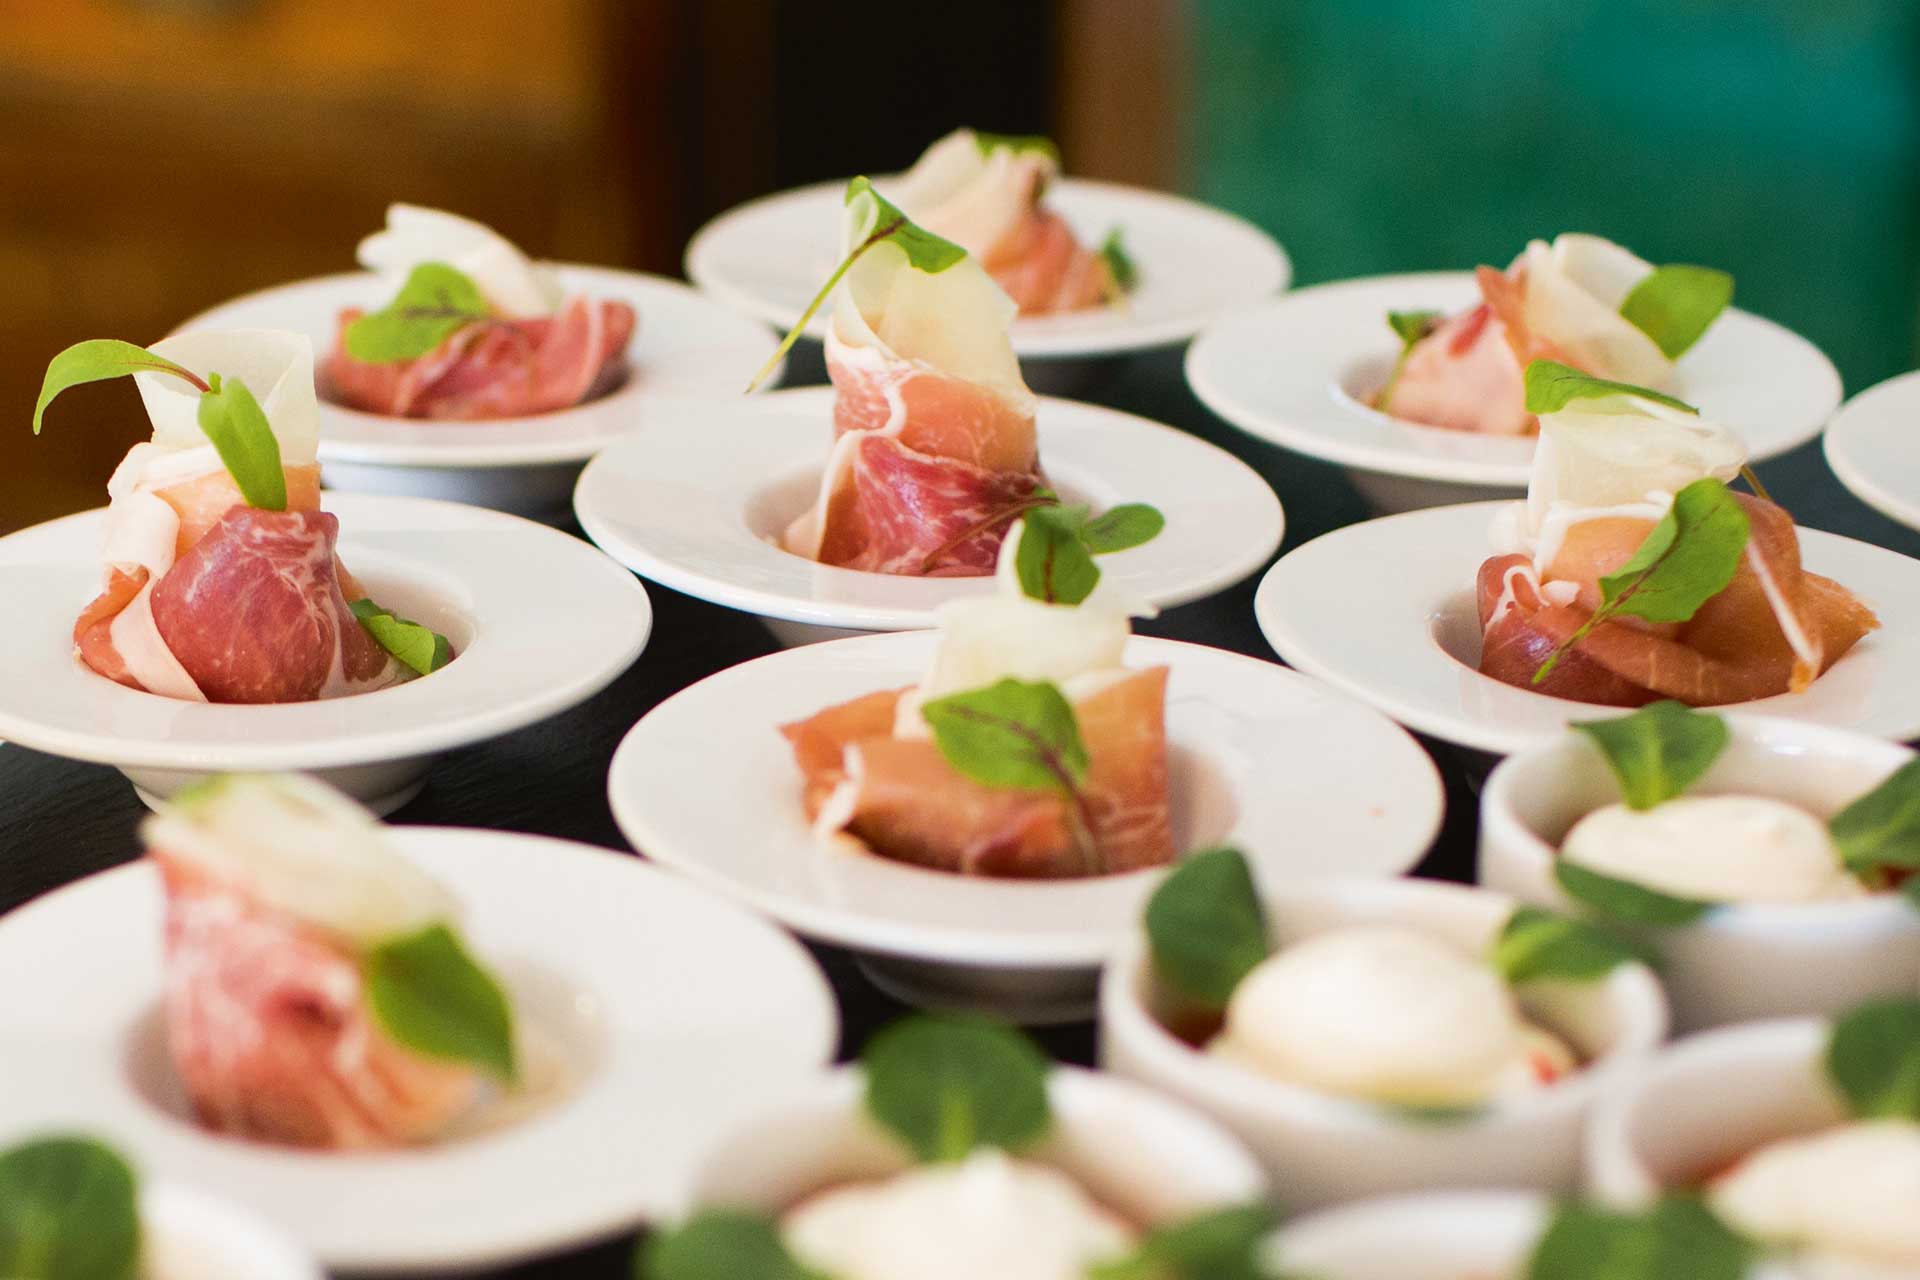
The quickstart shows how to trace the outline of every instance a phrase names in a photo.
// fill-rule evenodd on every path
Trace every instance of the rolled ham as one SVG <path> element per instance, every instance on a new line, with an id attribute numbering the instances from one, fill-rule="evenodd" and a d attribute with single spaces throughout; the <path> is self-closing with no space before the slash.
<path id="1" fill-rule="evenodd" d="M 959 874 L 1021 878 L 1072 878 L 1123 872 L 1167 864 L 1176 856 L 1171 823 L 1164 709 L 1166 667 L 1119 672 L 1073 702 L 1091 765 L 1082 787 L 1083 809 L 1060 794 L 987 787 L 953 770 L 931 738 L 898 736 L 895 726 L 904 690 L 870 694 L 782 728 L 804 777 L 803 800 L 809 817 L 823 832 L 846 832 L 880 856 Z"/>
<path id="2" fill-rule="evenodd" d="M 625 352 L 637 325 L 637 313 L 627 303 L 574 297 L 551 316 L 499 318 L 466 326 L 449 336 L 437 349 L 413 360 L 379 364 L 360 361 L 347 352 L 345 330 L 364 313 L 351 307 L 340 314 L 335 346 L 319 368 L 321 392 L 332 401 L 364 412 L 425 419 L 482 420 L 528 416 L 571 407 L 615 389 L 629 375 Z"/>
<path id="3" fill-rule="evenodd" d="M 1796 529 L 1787 512 L 1765 499 L 1735 492 L 1751 525 L 1746 554 L 1732 582 L 1685 623 L 1656 625 L 1629 618 L 1610 620 L 1593 629 L 1536 685 L 1533 674 L 1584 625 L 1601 601 L 1598 579 L 1616 571 L 1632 557 L 1655 522 L 1633 517 L 1605 517 L 1572 526 L 1543 574 L 1521 554 L 1492 556 L 1478 570 L 1477 595 L 1483 638 L 1480 671 L 1517 687 L 1579 701 L 1627 707 L 1672 698 L 1694 706 L 1725 705 L 1804 690 L 1879 624 L 1872 610 L 1837 583 L 1802 568 Z"/>

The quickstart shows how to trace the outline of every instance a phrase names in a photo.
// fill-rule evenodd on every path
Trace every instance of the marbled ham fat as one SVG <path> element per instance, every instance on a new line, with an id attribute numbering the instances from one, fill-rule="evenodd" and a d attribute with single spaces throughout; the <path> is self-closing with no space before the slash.
<path id="1" fill-rule="evenodd" d="M 612 389 L 627 374 L 625 351 L 639 319 L 627 303 L 574 297 L 554 316 L 481 323 L 457 331 L 433 351 L 410 361 L 375 365 L 354 359 L 345 348 L 345 329 L 363 313 L 354 308 L 341 312 L 335 347 L 321 367 L 320 382 L 328 398 L 361 411 L 407 417 L 455 420 L 483 420 L 525 416 L 567 408 Z"/>
<path id="2" fill-rule="evenodd" d="M 221 1132 L 307 1147 L 364 1149 L 430 1138 L 474 1102 L 482 1085 L 471 1067 L 426 1059 L 400 1046 L 371 1020 L 355 953 L 325 932 L 254 902 L 243 890 L 155 849 L 167 892 L 165 1020 L 169 1053 L 201 1123 Z"/>

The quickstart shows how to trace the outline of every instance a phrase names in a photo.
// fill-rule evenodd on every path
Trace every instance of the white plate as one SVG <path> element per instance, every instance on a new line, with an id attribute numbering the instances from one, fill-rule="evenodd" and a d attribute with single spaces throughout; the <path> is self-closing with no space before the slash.
<path id="1" fill-rule="evenodd" d="M 1850 400 L 1828 426 L 1824 442 L 1827 461 L 1841 482 L 1864 502 L 1906 526 L 1920 531 L 1920 371 L 1882 382 Z"/>
<path id="2" fill-rule="evenodd" d="M 1220 417 L 1251 435 L 1300 453 L 1367 473 L 1461 486 L 1521 491 L 1529 480 L 1534 441 L 1426 426 L 1382 414 L 1360 399 L 1383 383 L 1397 355 L 1397 340 L 1385 322 L 1388 309 L 1457 311 L 1480 298 L 1471 272 L 1437 272 L 1358 279 L 1303 289 L 1210 326 L 1189 349 L 1185 373 L 1196 395 Z M 1841 381 L 1830 360 L 1813 344 L 1769 320 L 1731 308 L 1677 364 L 1675 394 L 1741 433 L 1756 461 L 1776 456 L 1815 437 L 1840 401 Z M 1431 500 L 1454 501 L 1477 494 L 1441 494 Z"/>
<path id="3" fill-rule="evenodd" d="M 533 1092 L 472 1116 L 468 1131 L 433 1145 L 377 1154 L 315 1153 L 216 1136 L 192 1124 L 161 1042 L 163 900 L 157 873 L 145 862 L 82 879 L 0 920 L 0 1129 L 10 1134 L 76 1127 L 101 1135 L 154 1175 L 203 1187 L 282 1225 L 330 1269 L 377 1272 L 481 1267 L 575 1245 L 678 1212 L 705 1145 L 763 1103 L 766 1094 L 802 1083 L 828 1060 L 837 1039 L 836 1007 L 818 970 L 791 937 L 626 855 L 562 841 L 507 833 L 399 826 L 391 830 L 399 850 L 448 884 L 462 904 L 465 934 L 506 980 L 528 1036 Z"/>
<path id="4" fill-rule="evenodd" d="M 209 770 L 315 770 L 370 805 L 389 812 L 418 791 L 433 754 L 522 728 L 591 697 L 629 667 L 644 647 L 651 624 L 651 608 L 640 583 L 586 543 L 524 519 L 447 502 L 327 493 L 322 506 L 340 517 L 339 555 L 380 604 L 448 635 L 458 656 L 439 672 L 392 688 L 331 700 L 273 705 L 219 705 L 171 699 L 124 687 L 93 673 L 73 653 L 73 619 L 98 590 L 104 509 L 61 518 L 0 539 L 0 599 L 11 603 L 0 635 L 0 737 L 50 754 L 118 766 L 149 796 L 166 794 Z"/>
<path id="5" fill-rule="evenodd" d="M 1571 720 L 1618 714 L 1622 710 L 1548 696 L 1499 682 L 1476 671 L 1481 642 L 1474 578 L 1490 552 L 1489 525 L 1503 503 L 1489 502 L 1436 508 L 1366 521 L 1327 534 L 1285 554 L 1265 576 L 1255 597 L 1256 617 L 1268 641 L 1287 663 L 1366 701 L 1416 731 L 1486 752 L 1507 754 L 1556 739 Z M 1920 684 L 1910 674 L 1920 662 L 1920 561 L 1838 535 L 1801 528 L 1798 533 L 1805 567 L 1838 580 L 1875 610 L 1883 624 L 1806 691 L 1739 704 L 1742 711 L 1848 728 L 1895 740 L 1920 738 Z"/>
<path id="6" fill-rule="evenodd" d="M 1259 302 L 1286 287 L 1292 274 L 1286 253 L 1266 233 L 1232 214 L 1167 193 L 1067 177 L 1049 186 L 1046 202 L 1072 225 L 1081 242 L 1097 246 L 1115 226 L 1122 227 L 1127 248 L 1139 269 L 1139 284 L 1123 306 L 1015 320 L 1009 336 L 1021 359 L 1058 359 L 1110 355 L 1183 342 L 1220 313 Z M 725 304 L 786 330 L 796 321 L 834 268 L 846 184 L 844 180 L 813 185 L 751 201 L 716 218 L 696 233 L 686 253 L 687 277 Z M 808 328 L 812 337 L 825 335 L 824 312 Z"/>
<path id="7" fill-rule="evenodd" d="M 813 501 L 831 441 L 833 389 L 816 386 L 689 410 L 686 419 L 623 442 L 593 460 L 581 477 L 574 508 L 583 530 L 614 557 L 649 579 L 696 597 L 773 619 L 847 630 L 900 630 L 933 626 L 940 603 L 994 591 L 992 578 L 925 578 L 828 567 L 781 549 L 772 540 Z M 1260 568 L 1280 544 L 1285 524 L 1279 500 L 1258 474 L 1227 452 L 1179 431 L 1116 410 L 1042 397 L 1038 415 L 1041 464 L 1064 497 L 1102 507 L 1130 501 L 1152 503 L 1168 518 L 1163 534 L 1141 547 L 1101 558 L 1102 569 L 1131 594 L 1165 608 L 1222 590 Z"/>
<path id="8" fill-rule="evenodd" d="M 563 506 L 579 465 L 613 442 L 679 411 L 683 401 L 738 395 L 775 348 L 776 340 L 766 329 L 679 282 L 636 272 L 553 263 L 565 293 L 628 302 L 638 313 L 638 327 L 628 349 L 629 378 L 614 392 L 576 407 L 527 417 L 479 422 L 439 422 L 365 413 L 321 400 L 319 453 L 329 485 L 337 488 L 463 499 L 496 497 L 481 504 L 523 510 Z M 373 273 L 356 272 L 307 280 L 243 296 L 196 316 L 180 328 L 269 327 L 310 334 L 318 361 L 334 347 L 338 312 L 345 307 L 378 308 L 391 290 Z"/>
<path id="9" fill-rule="evenodd" d="M 820 846 L 801 807 L 801 776 L 777 727 L 862 694 L 916 683 L 928 665 L 937 636 L 916 632 L 862 637 L 790 650 L 727 669 L 665 701 L 640 720 L 616 752 L 608 781 L 611 806 L 624 834 L 643 853 L 808 935 L 884 959 L 882 981 L 919 1001 L 984 1006 L 1036 1021 L 1083 1013 L 1093 994 L 1094 970 L 1132 929 L 1160 874 L 1148 871 L 1077 881 L 1028 882 L 959 876 Z M 1415 864 L 1437 833 L 1443 802 L 1437 772 L 1424 750 L 1382 716 L 1276 664 L 1198 645 L 1135 636 L 1127 650 L 1128 666 L 1170 665 L 1167 705 L 1176 839 L 1183 850 L 1229 840 L 1245 849 L 1263 883 L 1275 888 L 1304 876 L 1396 876 Z"/>

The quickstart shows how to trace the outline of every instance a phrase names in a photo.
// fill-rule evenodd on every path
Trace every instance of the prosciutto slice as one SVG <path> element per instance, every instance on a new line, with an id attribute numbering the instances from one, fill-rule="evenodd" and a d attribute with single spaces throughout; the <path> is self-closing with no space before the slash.
<path id="1" fill-rule="evenodd" d="M 1722 705 L 1802 691 L 1880 624 L 1871 610 L 1839 584 L 1802 568 L 1795 526 L 1783 508 L 1749 494 L 1734 493 L 1748 516 L 1751 531 L 1745 558 L 1730 585 L 1685 623 L 1656 626 L 1625 617 L 1596 626 L 1537 686 L 1531 678 L 1548 657 L 1578 631 L 1601 601 L 1598 580 L 1629 560 L 1653 525 L 1649 520 L 1616 517 L 1587 521 L 1571 530 L 1543 576 L 1523 554 L 1495 556 L 1481 565 L 1476 586 L 1483 637 L 1480 671 L 1509 684 L 1579 701 L 1630 707 L 1669 697 L 1694 706 Z"/>
<path id="2" fill-rule="evenodd" d="M 895 734 L 903 689 L 867 695 L 782 728 L 804 777 L 803 803 L 819 830 L 847 832 L 879 855 L 929 868 L 962 874 L 1022 878 L 1069 878 L 1122 872 L 1167 864 L 1176 856 L 1171 824 L 1164 711 L 1166 667 L 1120 673 L 1075 701 L 1075 713 L 1092 762 L 1082 788 L 1083 808 L 1056 794 L 986 787 L 953 770 L 932 740 Z"/>
<path id="3" fill-rule="evenodd" d="M 335 347 L 319 369 L 321 389 L 326 398 L 363 412 L 429 419 L 480 420 L 527 416 L 570 407 L 614 389 L 629 375 L 625 352 L 637 325 L 637 313 L 626 303 L 575 297 L 552 316 L 492 320 L 459 329 L 433 351 L 410 361 L 378 364 L 357 360 L 345 349 L 345 330 L 364 313 L 356 308 L 340 313 Z"/>
<path id="4" fill-rule="evenodd" d="M 367 1148 L 415 1142 L 433 1135 L 474 1102 L 482 1086 L 478 1073 L 467 1065 L 427 1059 L 394 1042 L 372 1019 L 367 1007 L 356 949 L 345 940 L 258 899 L 237 882 L 158 846 L 150 851 L 161 872 L 167 897 L 165 1016 L 169 1052 L 198 1118 L 210 1129 L 255 1139 L 316 1148 Z"/>
<path id="5" fill-rule="evenodd" d="M 1014 301 L 1023 315 L 1038 315 L 1080 310 L 1107 304 L 1121 293 L 1105 258 L 1081 244 L 1062 216 L 1035 202 L 1018 224 L 985 253 L 983 262 L 990 275 Z"/>

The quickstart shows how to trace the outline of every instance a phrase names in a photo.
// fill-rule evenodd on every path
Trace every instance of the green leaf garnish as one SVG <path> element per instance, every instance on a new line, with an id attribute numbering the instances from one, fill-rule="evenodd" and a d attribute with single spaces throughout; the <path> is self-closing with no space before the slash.
<path id="1" fill-rule="evenodd" d="M 1696 1197 L 1671 1195 L 1643 1213 L 1623 1213 L 1578 1203 L 1559 1205 L 1529 1260 L 1525 1280 L 1702 1280 L 1742 1280 L 1760 1253 L 1759 1247 L 1735 1234 Z"/>
<path id="2" fill-rule="evenodd" d="M 1604 603 L 1536 670 L 1530 682 L 1537 685 L 1596 627 L 1616 616 L 1627 615 L 1658 623 L 1683 622 L 1730 584 L 1742 561 L 1750 532 L 1748 516 L 1723 482 L 1710 477 L 1692 482 L 1677 492 L 1667 514 L 1654 526 L 1631 559 L 1616 572 L 1599 579 Z"/>
<path id="3" fill-rule="evenodd" d="M 988 1018 L 965 1014 L 925 1014 L 908 1017 L 882 1030 L 870 1041 L 861 1058 L 866 1080 L 865 1103 L 868 1112 L 925 1162 L 959 1161 L 982 1146 L 1017 1153 L 1041 1139 L 1052 1125 L 1047 1090 L 1048 1059 L 1026 1036 Z"/>
<path id="4" fill-rule="evenodd" d="M 1602 978 L 1619 966 L 1630 962 L 1654 963 L 1654 958 L 1641 946 L 1599 926 L 1534 907 L 1523 906 L 1515 910 L 1497 938 L 1492 951 L 1492 966 L 1512 985 L 1545 979 L 1586 982 Z"/>
<path id="5" fill-rule="evenodd" d="M 1678 701 L 1662 700 L 1622 717 L 1574 722 L 1571 727 L 1589 738 L 1599 749 L 1619 782 L 1624 802 L 1633 810 L 1648 810 L 1683 793 L 1709 770 L 1730 741 L 1730 730 L 1721 716 L 1692 710 Z"/>
<path id="6" fill-rule="evenodd" d="M 960 773 L 988 787 L 1055 792 L 1075 796 L 1090 764 L 1071 705 L 1056 686 L 1048 682 L 1024 682 L 1009 677 L 987 687 L 929 700 L 921 709 L 943 756 Z"/>
<path id="7" fill-rule="evenodd" d="M 1130 549 L 1153 539 L 1164 529 L 1165 519 L 1156 508 L 1143 503 L 1126 503 L 1090 519 L 1088 506 L 1038 506 L 1023 515 L 1023 528 L 1015 554 L 1015 569 L 1023 594 L 1046 603 L 1079 605 L 1091 594 L 1102 574 L 1092 557 Z"/>
<path id="8" fill-rule="evenodd" d="M 1138 283 L 1138 268 L 1131 255 L 1125 247 L 1122 227 L 1116 226 L 1110 230 L 1098 251 L 1098 256 L 1105 262 L 1114 285 L 1123 295 L 1134 290 Z"/>
<path id="9" fill-rule="evenodd" d="M 1165 518 L 1157 508 L 1145 503 L 1124 503 L 1116 506 L 1085 522 L 1079 530 L 1081 540 L 1094 555 L 1109 554 L 1133 548 L 1153 540 L 1165 528 Z"/>
<path id="10" fill-rule="evenodd" d="M 145 372 L 165 372 L 181 378 L 203 392 L 208 390 L 208 383 L 183 366 L 154 354 L 139 346 L 122 341 L 101 339 L 82 341 L 63 350 L 49 363 L 33 415 L 32 428 L 35 435 L 40 434 L 45 410 L 60 393 L 74 386 Z"/>
<path id="11" fill-rule="evenodd" d="M 0 1154 L 0 1275 L 10 1280 L 132 1280 L 140 1261 L 141 1237 L 134 1172 L 115 1152 L 89 1139 L 61 1136 L 31 1141 Z"/>
<path id="12" fill-rule="evenodd" d="M 1871 1001 L 1854 1007 L 1835 1022 L 1825 1059 L 1829 1077 L 1847 1099 L 1854 1115 L 1861 1119 L 1903 1119 L 1920 1121 L 1920 997 L 1899 997 Z"/>
<path id="13" fill-rule="evenodd" d="M 466 275 L 444 262 L 423 262 L 413 268 L 396 296 L 383 309 L 362 315 L 346 328 L 345 347 L 354 359 L 370 363 L 392 363 L 416 359 L 434 350 L 464 326 L 491 319 L 491 310 L 478 286 Z"/>
<path id="14" fill-rule="evenodd" d="M 1880 784 L 1833 816 L 1827 825 L 1841 859 L 1846 868 L 1870 883 L 1885 884 L 1891 871 L 1920 871 L 1920 760 L 1908 761 Z"/>
<path id="15" fill-rule="evenodd" d="M 1560 887 L 1573 898 L 1604 915 L 1624 922 L 1674 927 L 1692 924 L 1718 904 L 1671 895 L 1589 869 L 1564 857 L 1555 859 L 1555 878 Z"/>
<path id="16" fill-rule="evenodd" d="M 1390 311 L 1386 314 L 1389 325 L 1401 341 L 1401 348 L 1387 380 L 1375 398 L 1375 407 L 1385 411 L 1416 344 L 1434 331 L 1443 318 L 1443 314 L 1435 310 Z"/>
<path id="17" fill-rule="evenodd" d="M 431 674 L 447 664 L 453 655 L 450 643 L 446 637 L 420 624 L 399 618 L 367 597 L 350 603 L 350 610 L 375 640 L 395 658 L 419 674 Z"/>
<path id="18" fill-rule="evenodd" d="M 1056 144 L 1049 138 L 1043 135 L 1017 135 L 986 132 L 974 130 L 973 135 L 976 146 L 983 157 L 990 156 L 994 150 L 1005 148 L 1017 152 L 1039 152 L 1049 157 L 1056 165 L 1060 163 L 1060 155 Z"/>
<path id="19" fill-rule="evenodd" d="M 1155 974 L 1161 981 L 1206 1011 L 1224 1010 L 1238 984 L 1273 951 L 1268 921 L 1247 861 L 1238 849 L 1219 847 L 1192 854 L 1179 863 L 1150 898 L 1144 916 Z"/>
<path id="20" fill-rule="evenodd" d="M 1730 303 L 1734 292 L 1734 278 L 1726 272 L 1688 264 L 1661 265 L 1636 285 L 1623 302 L 1619 313 L 1652 340 L 1670 360 L 1677 359 L 1694 345 Z"/>
<path id="21" fill-rule="evenodd" d="M 939 274 L 968 257 L 964 249 L 916 225 L 906 214 L 878 193 L 868 178 L 861 176 L 850 181 L 843 204 L 850 208 L 863 199 L 872 202 L 875 212 L 872 230 L 838 265 L 770 357 L 747 386 L 749 394 L 762 383 L 806 329 L 809 322 L 857 260 L 878 244 L 891 242 L 902 250 L 910 267 L 928 274 Z"/>
<path id="22" fill-rule="evenodd" d="M 278 441 L 262 408 L 245 383 L 236 378 L 223 379 L 218 373 L 209 375 L 209 388 L 202 394 L 197 411 L 198 424 L 212 444 L 248 505 L 261 510 L 285 511 L 287 494 Z"/>
<path id="23" fill-rule="evenodd" d="M 1618 395 L 1628 395 L 1657 403 L 1692 414 L 1698 414 L 1695 407 L 1666 394 L 1642 387 L 1598 378 L 1557 362 L 1537 359 L 1528 363 L 1525 373 L 1526 410 L 1537 415 L 1559 412 L 1575 400 L 1607 398 Z"/>
<path id="24" fill-rule="evenodd" d="M 512 1014 L 506 998 L 497 982 L 469 955 L 454 932 L 446 924 L 433 924 L 415 933 L 392 940 L 372 949 L 363 960 L 363 977 L 371 1009 L 386 1032 L 403 1045 L 426 1056 L 471 1063 L 508 1083 L 517 1077 Z"/>
<path id="25" fill-rule="evenodd" d="M 1437 1104 L 1378 1102 L 1373 1105 L 1403 1123 L 1426 1126 L 1445 1127 L 1470 1123 L 1483 1117 L 1488 1109 L 1486 1104 Z"/>
<path id="26" fill-rule="evenodd" d="M 830 1280 L 826 1275 L 803 1264 L 789 1253 L 775 1221 L 754 1212 L 731 1210 L 709 1210 L 696 1215 L 675 1229 L 658 1232 L 643 1242 L 634 1255 L 634 1280 Z"/>
<path id="27" fill-rule="evenodd" d="M 1204 1213 L 1151 1231 L 1128 1258 L 1096 1264 L 1088 1271 L 1088 1280 L 1272 1280 L 1263 1266 L 1263 1244 L 1277 1222 L 1274 1210 L 1263 1204 L 1251 1204 Z"/>

